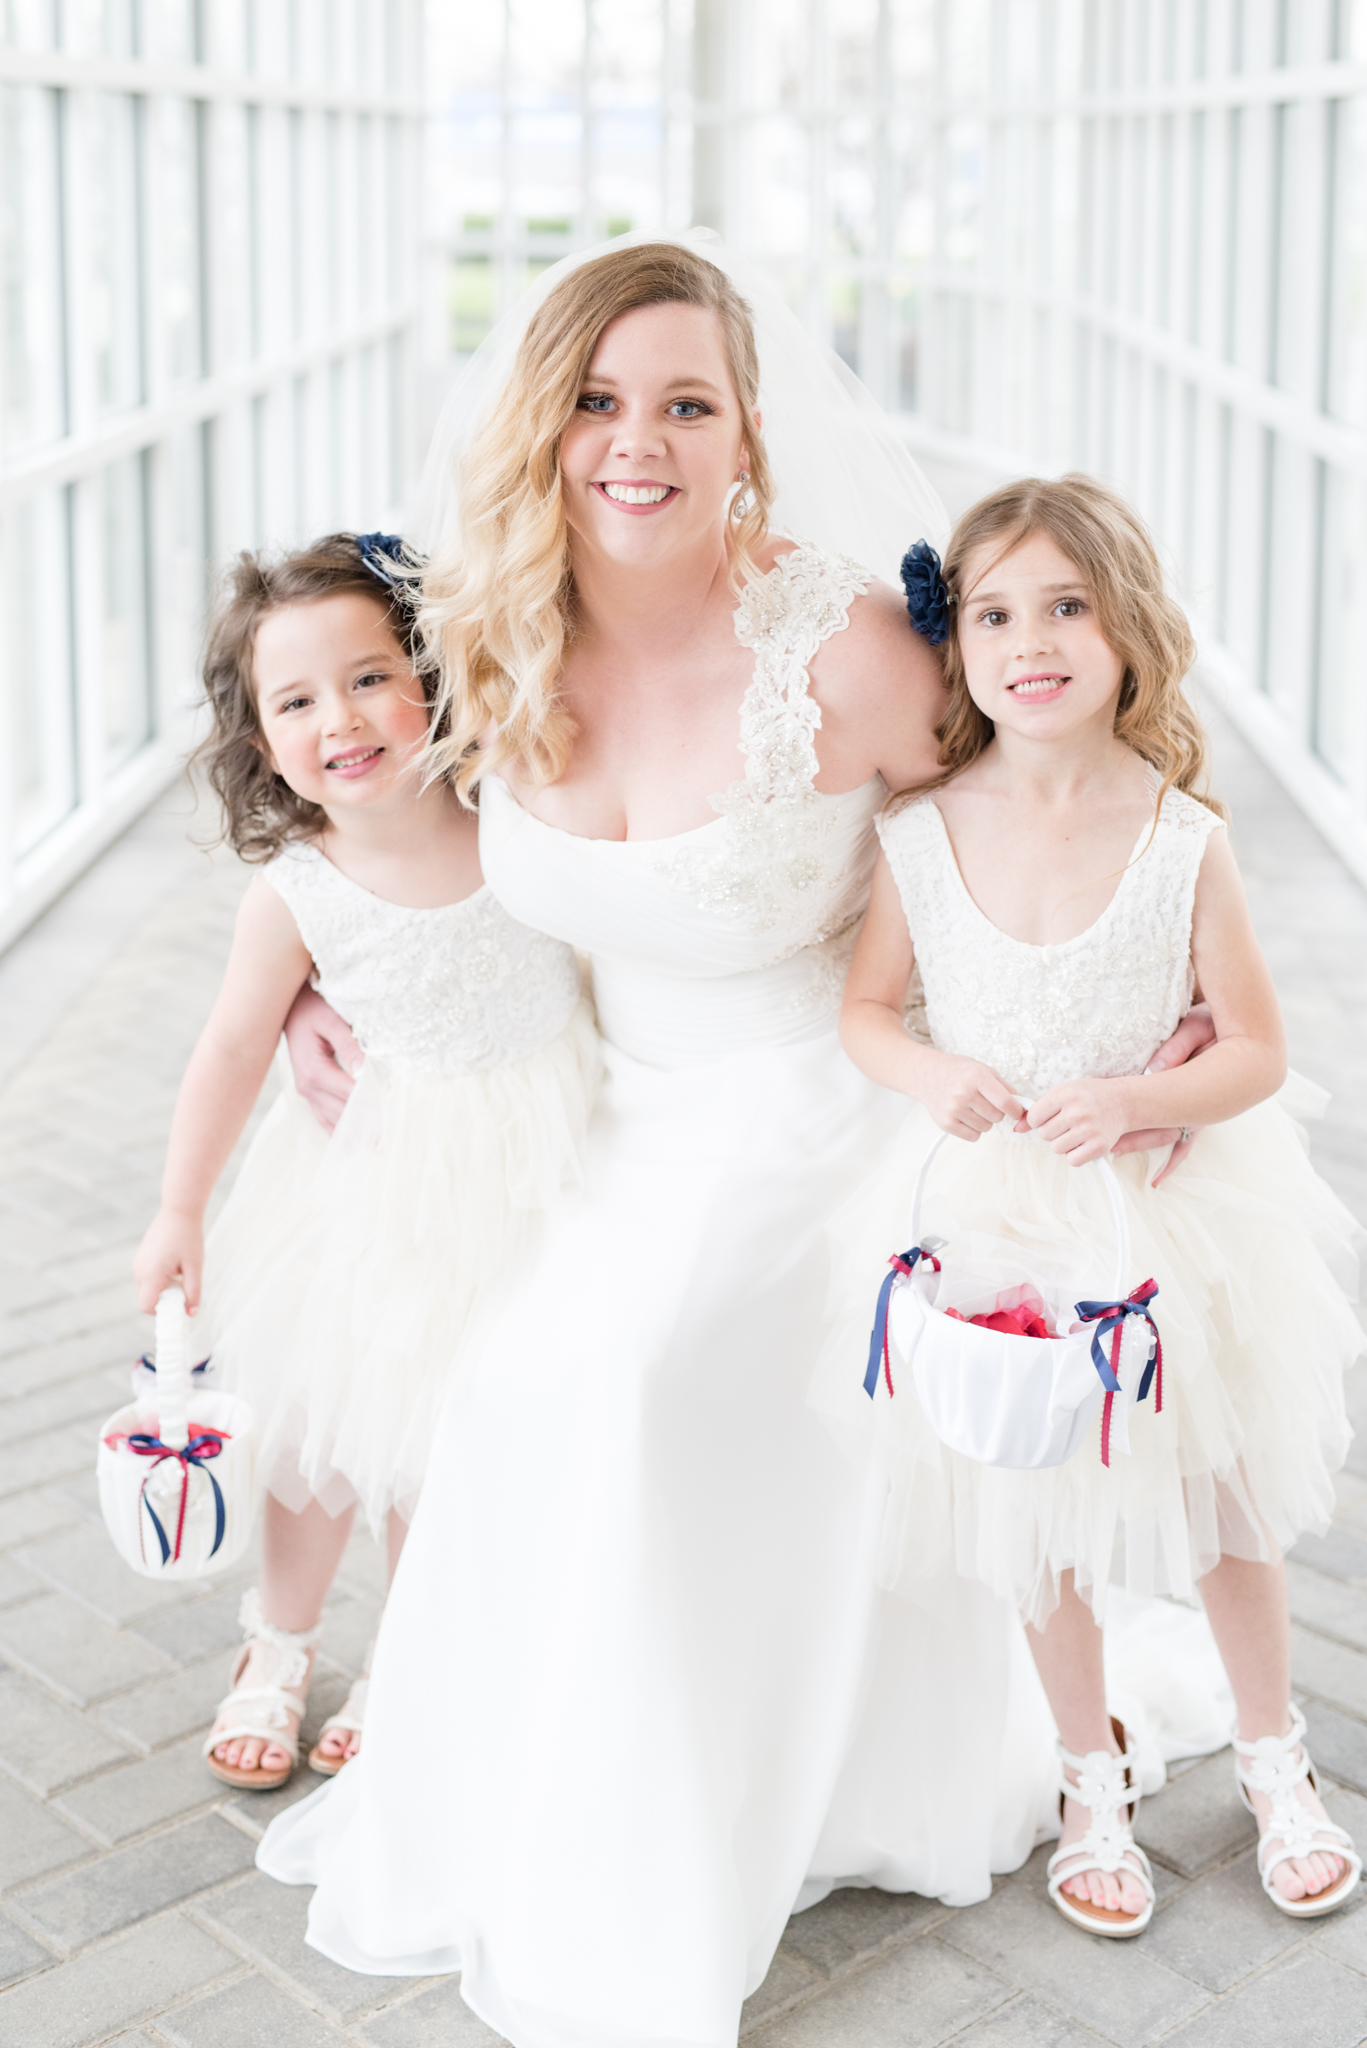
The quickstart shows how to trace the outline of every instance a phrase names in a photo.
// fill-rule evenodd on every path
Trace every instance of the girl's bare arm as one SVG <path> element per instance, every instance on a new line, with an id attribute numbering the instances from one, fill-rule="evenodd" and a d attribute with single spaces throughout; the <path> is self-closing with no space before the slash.
<path id="1" fill-rule="evenodd" d="M 1241 879 L 1225 834 L 1217 831 L 1209 836 L 1195 891 L 1191 948 L 1197 981 L 1209 1007 L 1217 1037 L 1201 1056 L 1173 1069 L 1113 1080 L 1076 1082 L 1047 1092 L 1032 1106 L 1028 1122 L 1074 1163 L 1082 1164 L 1110 1150 L 1122 1132 L 1145 1127 L 1206 1125 L 1233 1117 L 1274 1093 L 1286 1076 L 1285 1035 L 1271 977 L 1254 934 Z"/>
<path id="2" fill-rule="evenodd" d="M 289 910 L 268 882 L 260 876 L 250 886 L 238 914 L 233 944 L 218 998 L 191 1057 L 177 1098 L 163 1179 L 161 1207 L 138 1252 L 134 1265 L 140 1308 L 149 1313 L 163 1288 L 179 1279 L 191 1309 L 198 1307 L 202 1264 L 202 1219 L 207 1202 L 258 1097 L 286 1015 L 312 963 Z"/>

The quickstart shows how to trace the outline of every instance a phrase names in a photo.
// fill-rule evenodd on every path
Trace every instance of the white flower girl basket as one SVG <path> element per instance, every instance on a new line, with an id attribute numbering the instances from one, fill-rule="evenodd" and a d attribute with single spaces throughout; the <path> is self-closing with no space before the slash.
<path id="1" fill-rule="evenodd" d="M 255 1440 L 251 1409 L 235 1396 L 193 1386 L 189 1363 L 189 1320 L 179 1286 L 163 1291 L 156 1309 L 155 1382 L 138 1402 L 119 1408 L 103 1425 L 97 1457 L 97 1477 L 103 1518 L 120 1556 L 136 1572 L 159 1580 L 195 1578 L 222 1571 L 239 1557 L 249 1541 L 253 1519 Z"/>
<path id="2" fill-rule="evenodd" d="M 943 1241 L 919 1235 L 922 1198 L 929 1167 L 948 1135 L 932 1143 L 918 1173 L 911 1204 L 909 1250 L 893 1256 L 879 1294 L 864 1386 L 872 1399 L 881 1370 L 893 1395 L 892 1351 L 910 1371 L 917 1398 L 935 1434 L 950 1448 L 984 1465 L 1033 1470 L 1065 1463 L 1080 1446 L 1099 1407 L 1103 1410 L 1100 1457 L 1109 1466 L 1112 1449 L 1128 1450 L 1128 1410 L 1155 1386 L 1155 1412 L 1162 1408 L 1162 1349 L 1149 1304 L 1159 1290 L 1151 1279 L 1126 1292 L 1130 1253 L 1129 1230 L 1119 1184 L 1107 1160 L 1095 1162 L 1106 1186 L 1116 1230 L 1117 1258 L 1112 1298 L 1072 1303 L 1076 1318 L 1052 1337 L 1013 1334 L 959 1318 L 975 1284 L 981 1297 L 981 1274 L 967 1280 L 939 1256 Z"/>

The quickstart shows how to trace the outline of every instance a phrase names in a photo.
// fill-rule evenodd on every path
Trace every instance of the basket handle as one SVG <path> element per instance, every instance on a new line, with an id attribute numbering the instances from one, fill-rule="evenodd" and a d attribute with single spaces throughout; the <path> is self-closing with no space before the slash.
<path id="1" fill-rule="evenodd" d="M 1114 1291 L 1117 1300 L 1125 1294 L 1131 1256 L 1129 1227 L 1118 1180 L 1108 1160 L 1102 1156 L 1093 1163 L 1100 1169 L 1109 1200 L 1117 1238 L 1117 1263 Z M 926 1152 L 918 1173 L 912 1194 L 909 1227 L 909 1242 L 914 1246 L 920 1244 L 920 1220 L 923 1192 L 932 1161 L 952 1134 L 942 1131 Z"/>
<path id="2" fill-rule="evenodd" d="M 155 1352 L 158 1412 L 158 1434 L 163 1444 L 176 1451 L 184 1449 L 188 1441 L 188 1409 L 190 1385 L 189 1356 L 189 1321 L 182 1288 L 172 1285 L 163 1291 L 157 1300 L 155 1328 Z"/>

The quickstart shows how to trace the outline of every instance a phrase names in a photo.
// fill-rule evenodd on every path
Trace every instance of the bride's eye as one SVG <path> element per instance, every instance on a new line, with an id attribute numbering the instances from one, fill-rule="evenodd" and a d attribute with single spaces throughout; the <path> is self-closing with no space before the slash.
<path id="1" fill-rule="evenodd" d="M 672 402 L 666 410 L 673 416 L 680 418 L 695 418 L 710 415 L 713 409 L 701 401 L 689 399 L 679 399 Z"/>
<path id="2" fill-rule="evenodd" d="M 610 395 L 603 393 L 583 392 L 579 397 L 578 408 L 591 413 L 603 414 L 611 410 L 615 402 Z"/>

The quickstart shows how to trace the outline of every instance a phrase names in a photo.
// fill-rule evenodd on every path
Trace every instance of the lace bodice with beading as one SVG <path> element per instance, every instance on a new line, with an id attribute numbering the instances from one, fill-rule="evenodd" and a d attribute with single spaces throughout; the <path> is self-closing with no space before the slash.
<path id="1" fill-rule="evenodd" d="M 1059 944 L 1035 945 L 1012 938 L 995 927 L 973 901 L 962 879 L 940 811 L 931 797 L 904 804 L 880 821 L 879 833 L 907 918 L 925 994 L 927 1024 L 936 1047 L 982 1061 L 1027 1098 L 1079 1077 L 1107 1078 L 1139 1073 L 1184 1015 L 1192 995 L 1191 926 L 1196 882 L 1208 835 L 1221 821 L 1200 802 L 1169 789 L 1151 839 L 1147 824 L 1108 908 L 1087 931 Z"/>
<path id="2" fill-rule="evenodd" d="M 289 845 L 263 872 L 288 906 L 315 964 L 314 985 L 352 1029 L 366 1052 L 394 1070 L 438 1077 L 485 1070 L 539 1051 L 564 1029 L 580 997 L 579 971 L 571 947 L 515 920 L 486 886 L 458 903 L 432 908 L 412 908 L 385 902 L 345 876 L 312 843 Z"/>
<path id="3" fill-rule="evenodd" d="M 672 1067 L 751 1047 L 796 1041 L 829 1029 L 838 1010 L 854 929 L 865 906 L 876 847 L 872 822 L 887 793 L 879 776 L 854 790 L 828 794 L 815 789 L 820 708 L 809 692 L 808 667 L 824 639 L 848 626 L 850 606 L 870 579 L 855 563 L 799 542 L 769 572 L 748 584 L 734 618 L 737 638 L 755 653 L 754 671 L 739 712 L 745 776 L 711 801 L 718 815 L 701 826 L 663 839 L 614 841 L 581 837 L 551 826 L 520 807 L 501 777 L 489 776 L 481 789 L 480 850 L 485 876 L 512 913 L 588 952 L 601 1031 L 607 1041 L 648 1064 Z"/>

